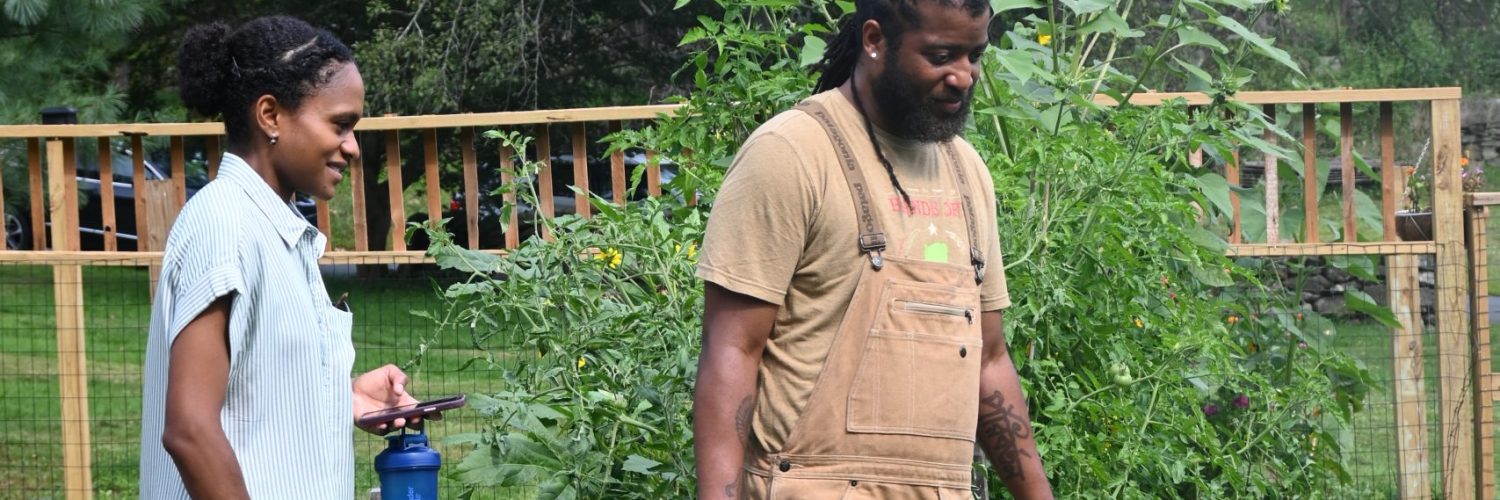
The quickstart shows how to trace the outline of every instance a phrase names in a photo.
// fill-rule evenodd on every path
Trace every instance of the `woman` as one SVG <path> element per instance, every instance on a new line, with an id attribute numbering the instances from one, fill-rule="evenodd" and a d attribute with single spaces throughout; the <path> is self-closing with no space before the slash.
<path id="1" fill-rule="evenodd" d="M 350 498 L 354 493 L 352 430 L 356 414 L 416 401 L 404 391 L 407 376 L 391 364 L 349 380 L 354 359 L 350 312 L 330 301 L 317 267 L 326 239 L 289 205 L 297 191 L 327 200 L 360 150 L 352 130 L 363 114 L 364 87 L 350 49 L 327 32 L 287 16 L 256 19 L 232 31 L 222 23 L 195 27 L 184 39 L 179 54 L 180 91 L 186 106 L 207 116 L 223 115 L 229 144 L 215 181 L 197 193 L 181 212 L 168 237 L 150 325 L 143 410 L 140 498 Z M 379 433 L 405 425 L 399 420 L 364 430 Z"/>

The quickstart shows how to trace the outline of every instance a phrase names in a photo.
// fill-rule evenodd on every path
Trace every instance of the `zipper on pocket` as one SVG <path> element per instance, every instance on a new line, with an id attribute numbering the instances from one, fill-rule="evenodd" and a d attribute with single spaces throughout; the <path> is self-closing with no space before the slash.
<path id="1" fill-rule="evenodd" d="M 918 302 L 899 300 L 896 302 L 904 311 L 945 315 L 965 318 L 970 325 L 974 321 L 972 309 L 943 305 L 933 304 Z"/>

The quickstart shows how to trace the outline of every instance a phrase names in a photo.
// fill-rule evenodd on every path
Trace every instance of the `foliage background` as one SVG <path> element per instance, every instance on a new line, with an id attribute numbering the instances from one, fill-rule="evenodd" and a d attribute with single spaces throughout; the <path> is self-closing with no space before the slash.
<path id="1" fill-rule="evenodd" d="M 1099 109 L 1087 103 L 1095 91 L 1122 95 L 1143 89 L 1200 89 L 1224 94 L 1240 89 L 1462 85 L 1472 94 L 1493 93 L 1494 71 L 1466 59 L 1497 44 L 1494 2 L 1309 0 L 1000 1 L 971 138 L 995 175 L 1012 292 L 1020 299 L 1008 315 L 1009 331 L 1055 486 L 1062 492 L 1148 498 L 1167 496 L 1330 496 L 1346 476 L 1340 434 L 1365 392 L 1368 375 L 1347 358 L 1329 352 L 1316 335 L 1330 320 L 1302 314 L 1259 289 L 1261 262 L 1223 259 L 1221 230 L 1228 189 L 1222 178 L 1189 172 L 1181 152 L 1203 144 L 1212 155 L 1226 155 L 1226 137 L 1249 142 L 1269 126 L 1248 110 L 1235 108 L 1237 119 L 1190 120 L 1182 107 Z M 477 451 L 453 471 L 473 488 L 529 484 L 545 497 L 671 498 L 692 492 L 688 395 L 693 377 L 701 297 L 690 266 L 722 169 L 749 130 L 808 94 L 811 62 L 849 2 L 762 0 L 608 2 L 603 0 L 351 1 L 8 0 L 0 18 L 0 123 L 31 123 L 41 105 L 77 105 L 85 122 L 189 119 L 176 103 L 171 63 L 180 34 L 195 22 L 285 12 L 325 25 L 355 47 L 370 82 L 370 114 L 482 111 L 636 103 L 679 96 L 693 114 L 617 137 L 621 145 L 650 145 L 679 159 L 685 171 L 668 190 L 700 193 L 704 206 L 687 207 L 677 198 L 556 221 L 554 242 L 535 241 L 500 261 L 440 245 L 437 256 L 466 279 L 446 290 L 449 307 L 430 313 L 434 323 L 468 332 L 489 353 L 472 364 L 522 357 L 507 392 L 474 401 L 493 421 L 488 431 L 464 437 Z M 526 138 L 508 134 L 492 138 L 522 148 Z"/>
<path id="2" fill-rule="evenodd" d="M 1245 63 L 1259 57 L 1298 74 L 1294 60 L 1246 26 L 1284 6 L 1268 1 L 1177 1 L 1163 16 L 1128 22 L 1130 3 L 1002 1 L 976 104 L 976 123 L 967 135 L 987 160 L 995 178 L 1008 280 L 1017 304 L 1007 312 L 1008 336 L 1026 388 L 1044 460 L 1059 493 L 1133 498 L 1340 495 L 1348 478 L 1343 451 L 1349 418 L 1361 406 L 1371 380 L 1360 364 L 1325 347 L 1321 334 L 1334 323 L 1262 288 L 1262 262 L 1227 260 L 1222 230 L 1229 189 L 1222 177 L 1190 168 L 1184 152 L 1201 145 L 1212 155 L 1227 156 L 1231 142 L 1257 138 L 1273 127 L 1254 109 L 1223 103 L 1191 120 L 1185 106 L 1101 108 L 1090 104 L 1094 92 L 1123 97 L 1153 82 L 1198 79 L 1204 88 L 1222 93 L 1249 85 L 1255 74 Z M 807 66 L 819 58 L 831 25 L 851 8 L 847 2 L 717 1 L 723 17 L 701 19 L 682 42 L 700 50 L 682 68 L 696 84 L 678 117 L 616 136 L 617 147 L 646 146 L 679 158 L 685 173 L 667 187 L 676 197 L 610 210 L 593 219 L 561 218 L 552 241 L 533 240 L 512 256 L 493 258 L 445 244 L 436 251 L 442 265 L 469 278 L 447 288 L 448 308 L 433 317 L 445 326 L 476 331 L 476 342 L 503 354 L 539 357 L 514 369 L 513 389 L 485 402 L 492 428 L 464 439 L 481 449 L 458 468 L 459 477 L 476 488 L 537 484 L 540 497 L 654 498 L 692 493 L 690 406 L 701 299 L 691 260 L 723 169 L 746 134 L 765 119 L 808 95 L 813 83 Z M 1349 301 L 1383 319 L 1367 296 Z M 524 147 L 525 137 L 496 134 L 505 145 Z M 685 192 L 699 192 L 703 206 L 681 204 Z"/>

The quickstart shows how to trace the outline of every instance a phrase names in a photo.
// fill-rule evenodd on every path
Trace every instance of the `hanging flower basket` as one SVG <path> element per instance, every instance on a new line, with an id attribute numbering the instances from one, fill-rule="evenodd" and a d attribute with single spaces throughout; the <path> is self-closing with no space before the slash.
<path id="1" fill-rule="evenodd" d="M 1405 241 L 1430 241 L 1434 239 L 1433 213 L 1429 211 L 1418 212 L 1414 211 L 1397 211 L 1395 215 L 1396 228 L 1398 236 Z"/>

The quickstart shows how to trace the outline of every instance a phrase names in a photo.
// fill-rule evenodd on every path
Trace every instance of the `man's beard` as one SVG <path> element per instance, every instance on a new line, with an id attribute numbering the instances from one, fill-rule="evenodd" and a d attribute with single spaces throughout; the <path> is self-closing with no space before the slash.
<path id="1" fill-rule="evenodd" d="M 936 103 L 930 99 L 924 89 L 920 88 L 898 70 L 897 60 L 893 59 L 888 62 L 886 70 L 875 78 L 872 89 L 875 100 L 893 134 L 900 137 L 927 143 L 947 141 L 963 131 L 969 117 L 973 91 L 972 86 L 961 98 L 961 106 L 957 112 L 949 114 L 937 108 Z"/>

